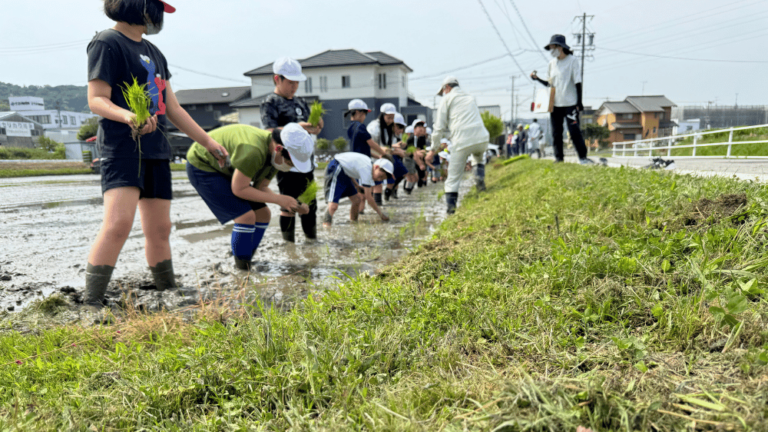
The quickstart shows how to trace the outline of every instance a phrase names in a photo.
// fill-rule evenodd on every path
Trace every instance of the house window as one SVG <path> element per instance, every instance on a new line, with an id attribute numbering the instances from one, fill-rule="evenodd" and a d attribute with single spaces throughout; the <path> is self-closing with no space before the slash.
<path id="1" fill-rule="evenodd" d="M 6 135 L 6 129 L 4 128 L 0 128 L 0 135 Z"/>
<path id="2" fill-rule="evenodd" d="M 326 76 L 321 76 L 320 79 L 320 92 L 328 92 L 328 77 Z"/>
<path id="3" fill-rule="evenodd" d="M 635 134 L 623 134 L 623 139 L 629 141 L 635 140 Z"/>
<path id="4" fill-rule="evenodd" d="M 381 89 L 386 89 L 387 85 L 387 78 L 386 73 L 382 73 L 378 74 L 378 88 Z"/>
<path id="5" fill-rule="evenodd" d="M 659 112 L 658 117 L 660 120 L 664 120 L 665 118 L 665 113 L 660 113 Z"/>
<path id="6" fill-rule="evenodd" d="M 342 76 L 342 88 L 351 88 L 351 83 L 350 76 Z"/>
<path id="7" fill-rule="evenodd" d="M 402 76 L 401 79 L 402 83 L 402 87 L 405 88 L 406 86 L 406 80 L 405 76 Z"/>
<path id="8" fill-rule="evenodd" d="M 39 134 L 39 133 L 36 129 L 32 129 L 31 131 L 31 135 L 34 136 L 38 136 Z"/>
<path id="9" fill-rule="evenodd" d="M 205 111 L 209 112 L 213 111 L 213 105 L 211 104 L 207 104 L 205 107 Z"/>
<path id="10" fill-rule="evenodd" d="M 222 116 L 221 111 L 217 110 L 213 111 L 214 120 L 218 121 Z"/>
<path id="11" fill-rule="evenodd" d="M 186 107 L 187 111 L 192 111 L 196 110 L 196 105 L 190 105 Z"/>
<path id="12" fill-rule="evenodd" d="M 624 114 L 622 115 L 622 119 L 629 120 L 633 119 L 633 114 L 631 113 L 627 113 L 629 114 Z"/>
<path id="13" fill-rule="evenodd" d="M 63 125 L 69 124 L 68 123 L 68 121 L 66 116 L 63 116 L 61 119 Z"/>
<path id="14" fill-rule="evenodd" d="M 312 93 L 313 89 L 312 88 L 312 78 L 310 77 L 309 76 L 305 82 L 305 93 L 309 94 Z"/>
<path id="15" fill-rule="evenodd" d="M 651 133 L 655 133 L 653 134 L 657 133 L 657 128 L 655 127 L 653 127 L 653 132 Z"/>
<path id="16" fill-rule="evenodd" d="M 74 116 L 70 116 L 70 121 L 72 125 L 77 125 L 77 122 L 75 117 Z"/>

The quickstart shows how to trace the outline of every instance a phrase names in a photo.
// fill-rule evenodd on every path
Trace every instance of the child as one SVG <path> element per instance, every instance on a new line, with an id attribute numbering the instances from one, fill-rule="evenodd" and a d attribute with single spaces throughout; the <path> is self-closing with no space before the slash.
<path id="1" fill-rule="evenodd" d="M 393 134 L 396 138 L 397 143 L 393 145 L 391 150 L 394 168 L 394 180 L 388 183 L 385 193 L 385 200 L 389 202 L 389 198 L 398 199 L 397 193 L 400 183 L 408 175 L 408 170 L 404 163 L 405 152 L 401 138 L 407 125 L 402 114 L 395 113 L 393 123 Z"/>
<path id="2" fill-rule="evenodd" d="M 397 113 L 395 105 L 391 103 L 385 103 L 380 108 L 380 112 L 379 117 L 368 124 L 367 130 L 373 140 L 384 150 L 390 149 L 396 141 L 393 129 L 394 127 L 394 118 Z M 373 190 L 374 199 L 378 206 L 382 206 L 382 196 L 383 188 L 382 184 L 377 184 Z M 374 154 L 373 157 L 380 157 L 382 154 Z"/>
<path id="3" fill-rule="evenodd" d="M 426 149 L 428 145 L 428 136 L 425 121 L 417 119 L 412 123 L 413 130 L 413 134 L 409 137 L 407 145 L 409 146 L 414 146 L 416 150 L 413 155 L 413 158 L 416 163 L 418 173 L 418 187 L 427 186 L 427 168 L 425 160 L 426 153 Z"/>
<path id="4" fill-rule="evenodd" d="M 360 99 L 353 99 L 348 104 L 348 110 L 343 114 L 350 117 L 351 123 L 347 131 L 351 144 L 352 151 L 366 156 L 370 158 L 373 150 L 377 155 L 382 155 L 386 154 L 385 150 L 380 147 L 374 140 L 363 123 L 370 110 L 365 102 Z M 364 213 L 365 201 L 361 201 L 359 210 L 360 214 Z M 359 192 L 363 192 L 361 188 Z"/>
<path id="5" fill-rule="evenodd" d="M 328 207 L 323 221 L 325 227 L 331 227 L 333 216 L 337 210 L 339 201 L 343 198 L 348 197 L 352 203 L 350 211 L 350 220 L 354 222 L 358 220 L 359 204 L 364 198 L 378 214 L 383 221 L 388 221 L 389 217 L 382 212 L 374 200 L 371 191 L 376 181 L 382 181 L 393 177 L 394 169 L 392 162 L 385 157 L 372 162 L 370 158 L 355 152 L 348 152 L 337 154 L 327 167 L 326 172 L 324 191 Z M 362 189 L 363 193 L 358 192 Z"/>
<path id="6" fill-rule="evenodd" d="M 309 213 L 309 207 L 298 203 L 292 196 L 275 194 L 268 187 L 271 179 L 279 172 L 289 172 L 293 167 L 300 173 L 312 172 L 311 159 L 315 144 L 307 131 L 298 123 L 291 123 L 282 128 L 276 128 L 271 132 L 246 125 L 239 124 L 222 127 L 210 132 L 210 136 L 222 143 L 231 156 L 226 167 L 220 167 L 209 153 L 198 142 L 192 145 L 187 154 L 187 172 L 191 183 L 222 225 L 234 219 L 235 224 L 231 239 L 231 245 L 236 267 L 242 270 L 250 270 L 252 258 L 260 243 L 271 218 L 271 212 L 265 203 L 277 204 L 283 208 L 304 215 Z M 288 188 L 305 189 L 307 181 L 303 178 L 282 180 L 303 183 Z"/>
<path id="7" fill-rule="evenodd" d="M 165 13 L 174 13 L 176 9 L 161 0 L 104 0 L 104 12 L 117 25 L 97 34 L 88 46 L 88 103 L 92 112 L 101 116 L 97 142 L 101 151 L 102 186 L 104 206 L 104 221 L 88 257 L 84 303 L 97 307 L 103 306 L 105 293 L 121 250 L 131 230 L 137 206 L 140 212 L 142 229 L 146 239 L 146 258 L 159 292 L 176 286 L 171 257 L 169 238 L 171 229 L 170 204 L 172 197 L 170 161 L 172 157 L 171 148 L 165 134 L 167 119 L 190 137 L 199 142 L 218 164 L 224 164 L 227 156 L 226 150 L 203 131 L 179 104 L 168 81 L 171 77 L 165 57 L 157 47 L 143 38 L 143 34 L 154 35 L 162 30 Z M 152 116 L 143 125 L 136 125 L 122 90 L 135 80 L 146 89 L 151 99 L 149 110 Z"/>

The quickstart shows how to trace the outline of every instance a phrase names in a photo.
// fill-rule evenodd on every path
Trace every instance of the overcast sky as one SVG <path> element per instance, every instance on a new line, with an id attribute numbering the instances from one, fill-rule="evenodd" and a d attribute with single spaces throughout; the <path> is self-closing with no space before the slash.
<path id="1" fill-rule="evenodd" d="M 585 65 L 585 104 L 597 106 L 606 99 L 621 100 L 628 95 L 663 94 L 679 105 L 716 103 L 734 105 L 737 95 L 739 105 L 768 104 L 768 85 L 764 84 L 768 63 L 768 0 L 579 0 L 515 1 L 519 16 L 510 0 L 481 0 L 520 67 L 507 55 L 507 51 L 482 9 L 480 0 L 330 0 L 277 0 L 169 0 L 179 11 L 167 17 L 162 34 L 149 37 L 163 51 L 170 64 L 174 90 L 250 84 L 243 72 L 270 62 L 280 56 L 305 57 L 330 49 L 354 48 L 363 51 L 382 51 L 404 60 L 413 70 L 409 88 L 419 101 L 430 106 L 445 71 L 457 75 L 464 89 L 476 96 L 480 105 L 500 105 L 508 120 L 511 104 L 511 75 L 517 75 L 520 117 L 527 117 L 533 89 L 526 76 L 534 69 L 545 75 L 548 54 L 540 50 L 554 33 L 564 33 L 572 45 L 576 14 L 594 15 L 587 28 L 596 34 L 594 58 Z M 61 1 L 57 0 L 22 1 L 0 0 L 0 81 L 23 85 L 86 84 L 86 45 L 95 32 L 114 25 L 101 12 L 102 0 Z M 184 70 L 179 67 L 221 77 L 215 78 Z"/>

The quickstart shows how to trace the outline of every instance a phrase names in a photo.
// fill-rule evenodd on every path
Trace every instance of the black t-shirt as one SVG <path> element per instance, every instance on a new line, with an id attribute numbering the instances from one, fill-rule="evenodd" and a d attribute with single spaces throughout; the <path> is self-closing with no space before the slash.
<path id="1" fill-rule="evenodd" d="M 287 99 L 272 92 L 261 106 L 263 129 L 273 129 L 278 127 L 282 127 L 290 123 L 306 122 L 310 116 L 310 111 L 305 101 L 299 97 L 295 97 L 292 99 Z"/>
<path id="2" fill-rule="evenodd" d="M 427 148 L 427 136 L 419 137 L 413 136 L 413 135 L 408 138 L 407 146 L 414 146 L 418 149 L 423 150 Z"/>
<path id="3" fill-rule="evenodd" d="M 134 77 L 140 85 L 146 83 L 146 88 L 151 97 L 150 114 L 157 114 L 158 128 L 154 133 L 141 136 L 141 159 L 171 159 L 172 155 L 170 145 L 166 136 L 166 87 L 171 75 L 168 69 L 166 59 L 159 49 L 147 40 L 137 42 L 113 29 L 108 29 L 97 34 L 88 46 L 88 81 L 97 79 L 105 81 L 112 87 L 111 101 L 121 108 L 128 109 L 123 93 L 123 88 L 133 83 Z M 103 158 L 114 158 L 135 159 L 139 158 L 139 149 L 131 134 L 131 128 L 126 124 L 102 118 L 99 123 L 97 142 Z"/>

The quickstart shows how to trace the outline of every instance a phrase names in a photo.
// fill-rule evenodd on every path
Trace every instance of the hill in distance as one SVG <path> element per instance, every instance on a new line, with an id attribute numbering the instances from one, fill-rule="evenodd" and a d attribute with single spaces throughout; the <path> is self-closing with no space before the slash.
<path id="1" fill-rule="evenodd" d="M 9 96 L 32 96 L 44 98 L 46 109 L 57 109 L 57 103 L 59 103 L 58 109 L 68 111 L 90 113 L 87 102 L 87 86 L 75 86 L 71 85 L 61 86 L 37 86 L 33 85 L 29 86 L 20 86 L 12 84 L 0 82 L 0 111 L 6 111 L 10 110 L 8 99 Z"/>

